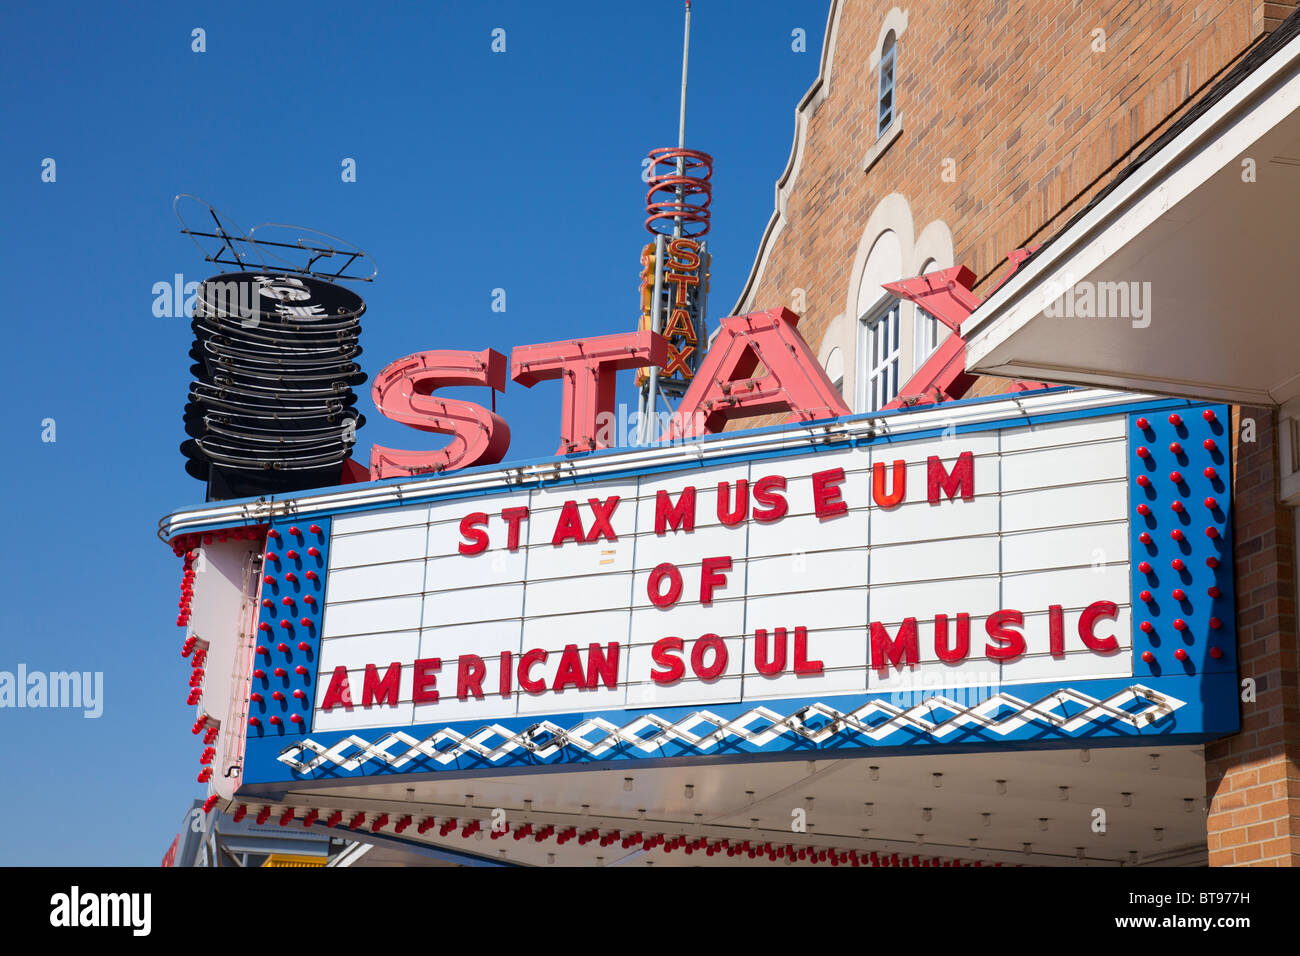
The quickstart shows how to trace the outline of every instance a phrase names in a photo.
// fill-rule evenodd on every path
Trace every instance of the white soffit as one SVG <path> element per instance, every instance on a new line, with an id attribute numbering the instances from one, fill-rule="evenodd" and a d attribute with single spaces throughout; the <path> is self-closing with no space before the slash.
<path id="1" fill-rule="evenodd" d="M 1298 37 L 1277 52 L 1032 260 L 963 324 L 969 370 L 1062 383 L 1095 385 L 1258 405 L 1280 404 L 1300 394 L 1300 326 L 1293 278 L 1296 249 L 1300 247 L 1300 41 Z M 1121 306 L 1125 293 L 1131 298 L 1127 315 L 1064 318 L 1066 289 L 1077 306 L 1089 293 Z"/>

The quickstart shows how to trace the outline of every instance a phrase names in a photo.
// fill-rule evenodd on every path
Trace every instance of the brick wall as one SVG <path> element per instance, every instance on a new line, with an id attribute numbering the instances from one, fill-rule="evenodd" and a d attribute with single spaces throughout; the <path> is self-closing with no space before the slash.
<path id="1" fill-rule="evenodd" d="M 1297 631 L 1293 528 L 1290 510 L 1278 504 L 1276 415 L 1269 409 L 1233 410 L 1237 436 L 1241 417 L 1256 421 L 1256 442 L 1234 442 L 1234 519 L 1239 669 L 1242 678 L 1254 678 L 1256 701 L 1241 703 L 1242 732 L 1206 746 L 1207 795 L 1211 802 L 1207 823 L 1210 865 L 1300 865 L 1300 690 L 1297 686 Z"/>
<path id="2" fill-rule="evenodd" d="M 917 229 L 934 220 L 944 220 L 954 236 L 955 263 L 968 265 L 980 279 L 975 289 L 984 295 L 1006 268 L 1006 253 L 1050 236 L 1292 6 L 1251 0 L 975 0 L 957 5 L 921 0 L 905 3 L 909 24 L 898 42 L 897 103 L 904 130 L 867 173 L 862 170 L 863 157 L 875 138 L 877 75 L 869 63 L 892 0 L 838 0 L 842 9 L 827 96 L 810 115 L 797 179 L 789 195 L 783 228 L 769 244 L 766 267 L 749 300 L 755 310 L 791 304 L 795 288 L 807 290 L 800 330 L 817 352 L 829 321 L 844 311 L 857 247 L 870 214 L 882 198 L 897 191 L 908 200 Z M 978 382 L 974 395 L 1001 391 L 1001 379 Z M 956 163 L 954 183 L 943 179 L 945 159 Z M 765 419 L 748 421 L 743 427 L 774 423 Z"/>

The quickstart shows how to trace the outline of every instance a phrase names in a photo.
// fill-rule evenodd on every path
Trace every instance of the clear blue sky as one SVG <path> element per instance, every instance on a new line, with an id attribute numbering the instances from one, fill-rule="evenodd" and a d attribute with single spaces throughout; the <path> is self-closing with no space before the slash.
<path id="1" fill-rule="evenodd" d="M 579 2 L 231 3 L 6 4 L 0 14 L 0 216 L 5 308 L 3 523 L 8 545 L 0 552 L 0 670 L 104 672 L 104 716 L 90 721 L 77 711 L 0 709 L 0 864 L 158 864 L 191 798 L 202 795 L 175 612 L 181 565 L 154 534 L 159 516 L 204 497 L 180 455 L 191 343 L 187 320 L 153 316 L 153 283 L 211 274 L 171 214 L 174 193 L 197 192 L 246 228 L 264 220 L 303 224 L 345 236 L 374 254 L 380 277 L 366 288 L 362 364 L 369 375 L 407 353 L 434 348 L 496 348 L 632 329 L 636 324 L 638 252 L 645 241 L 641 160 L 651 147 L 676 144 L 682 3 Z M 794 106 L 816 75 L 829 0 L 696 0 L 687 143 L 715 155 L 712 321 L 733 305 L 754 257 L 791 144 Z M 511 386 L 497 406 L 513 426 L 512 460 L 552 454 L 558 442 L 559 384 Z M 359 446 L 430 447 L 429 437 L 376 416 L 365 385 Z M 491 289 L 507 290 L 507 312 L 491 312 Z M 343 158 L 357 160 L 357 183 L 340 181 Z M 491 30 L 506 29 L 506 53 L 491 53 Z M 195 27 L 206 30 L 206 53 L 190 51 Z M 40 181 L 44 158 L 56 160 L 56 182 Z M 791 51 L 795 28 L 806 30 L 808 52 Z M 55 419 L 55 443 L 42 442 L 42 419 Z"/>

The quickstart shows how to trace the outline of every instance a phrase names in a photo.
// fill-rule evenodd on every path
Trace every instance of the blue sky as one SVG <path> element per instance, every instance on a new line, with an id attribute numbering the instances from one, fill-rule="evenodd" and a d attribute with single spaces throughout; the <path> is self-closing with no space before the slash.
<path id="1" fill-rule="evenodd" d="M 80 711 L 0 709 L 1 864 L 157 864 L 200 786 L 175 610 L 181 565 L 154 535 L 160 515 L 203 499 L 203 486 L 184 474 L 181 452 L 191 336 L 187 320 L 153 315 L 153 283 L 212 274 L 171 214 L 173 194 L 193 191 L 246 227 L 265 221 L 292 222 L 338 234 L 369 250 L 381 270 L 365 296 L 362 367 L 371 376 L 401 355 L 432 348 L 495 349 L 635 328 L 639 247 L 645 242 L 641 160 L 652 147 L 676 144 L 681 3 L 522 2 L 322 3 L 6 4 L 0 16 L 2 262 L 6 283 L 3 520 L 9 546 L 0 551 L 0 671 L 90 671 L 104 674 L 104 715 L 84 720 Z M 687 144 L 714 154 L 712 321 L 734 302 L 753 260 L 791 144 L 794 106 L 816 75 L 829 0 L 696 0 Z M 549 455 L 558 445 L 559 382 L 510 387 L 497 403 L 512 428 L 511 460 Z M 360 405 L 369 420 L 358 446 L 432 447 L 436 440 L 375 415 L 366 383 Z M 491 30 L 506 30 L 506 53 L 491 52 Z M 494 288 L 506 289 L 506 313 L 490 310 Z M 191 51 L 193 28 L 206 31 L 206 53 Z M 342 182 L 341 163 L 356 159 L 357 182 Z M 807 52 L 792 51 L 794 29 L 806 31 Z M 55 160 L 55 182 L 41 182 L 45 158 Z M 54 419 L 54 442 L 42 441 L 43 420 Z"/>

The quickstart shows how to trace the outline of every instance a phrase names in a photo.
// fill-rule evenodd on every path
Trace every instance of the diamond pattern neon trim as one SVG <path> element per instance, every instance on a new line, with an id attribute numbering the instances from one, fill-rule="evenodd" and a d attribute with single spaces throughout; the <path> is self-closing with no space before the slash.
<path id="1" fill-rule="evenodd" d="M 848 714 L 817 701 L 784 716 L 766 707 L 757 707 L 729 720 L 700 709 L 673 723 L 655 714 L 644 714 L 622 727 L 600 717 L 588 718 L 568 730 L 546 720 L 518 732 L 493 723 L 466 735 L 446 727 L 421 739 L 402 732 L 390 732 L 372 743 L 354 733 L 328 748 L 308 738 L 287 747 L 276 758 L 299 774 L 311 773 L 326 765 L 352 773 L 374 759 L 396 770 L 421 757 L 446 765 L 470 754 L 494 763 L 523 749 L 544 760 L 568 746 L 596 758 L 622 743 L 652 755 L 669 742 L 681 742 L 704 753 L 734 736 L 760 748 L 790 733 L 817 744 L 846 731 L 879 744 L 895 733 L 907 731 L 912 742 L 918 730 L 937 741 L 971 726 L 1003 737 L 1034 722 L 1071 735 L 1107 719 L 1140 728 L 1164 719 L 1187 703 L 1136 683 L 1100 701 L 1072 688 L 1062 688 L 1032 703 L 1002 692 L 968 707 L 938 695 L 905 710 L 882 700 L 872 700 Z M 1072 714 L 1056 712 L 1070 704 L 1083 708 Z M 935 710 L 949 711 L 950 716 L 935 720 Z M 994 716 L 1008 707 L 1014 712 L 999 718 Z M 1145 705 L 1135 709 L 1124 709 L 1135 703 Z"/>

